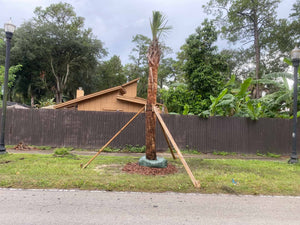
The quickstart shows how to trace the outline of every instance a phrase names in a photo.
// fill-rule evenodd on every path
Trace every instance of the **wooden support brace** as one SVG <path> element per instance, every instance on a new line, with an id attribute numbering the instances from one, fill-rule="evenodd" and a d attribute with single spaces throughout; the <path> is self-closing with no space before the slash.
<path id="1" fill-rule="evenodd" d="M 171 144 L 167 136 L 165 131 L 161 125 L 162 130 L 164 134 L 164 136 L 168 145 L 169 148 L 172 155 L 173 159 L 177 159 L 173 151 L 172 145 Z"/>
<path id="2" fill-rule="evenodd" d="M 143 111 L 145 110 L 145 107 L 142 107 L 130 120 L 108 141 L 95 155 L 82 167 L 83 169 L 87 167 L 103 150 L 120 134 L 138 115 Z"/>
<path id="3" fill-rule="evenodd" d="M 191 180 L 193 184 L 196 188 L 200 188 L 200 184 L 199 181 L 197 181 L 192 173 L 183 156 L 176 143 L 167 127 L 162 118 L 157 107 L 155 106 L 153 106 L 154 111 L 163 129 L 170 140 L 176 151 L 178 156 L 180 159 Z"/>

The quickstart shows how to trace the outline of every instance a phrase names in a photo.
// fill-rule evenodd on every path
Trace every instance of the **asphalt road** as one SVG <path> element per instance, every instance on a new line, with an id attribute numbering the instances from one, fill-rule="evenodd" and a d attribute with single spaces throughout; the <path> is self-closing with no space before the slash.
<path id="1" fill-rule="evenodd" d="M 263 224 L 300 225 L 300 197 L 241 196 L 225 195 L 188 194 L 166 193 L 141 193 L 89 191 L 67 190 L 30 190 L 8 189 L 0 189 L 0 225 L 53 225 L 57 224 L 61 225 L 94 224 L 117 225 L 121 224 L 164 225 L 170 224 L 175 225 L 193 224 L 218 225 L 252 224 L 257 225 Z"/>

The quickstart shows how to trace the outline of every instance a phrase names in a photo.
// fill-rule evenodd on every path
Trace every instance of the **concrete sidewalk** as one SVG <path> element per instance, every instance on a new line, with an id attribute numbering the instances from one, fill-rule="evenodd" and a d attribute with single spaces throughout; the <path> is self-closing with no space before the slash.
<path id="1" fill-rule="evenodd" d="M 300 217 L 299 211 L 300 205 L 300 197 L 278 196 L 242 196 L 207 194 L 154 193 L 115 192 L 95 191 L 63 190 L 44 190 L 0 189 L 0 200 L 2 207 L 0 211 L 0 217 L 1 225 L 30 225 L 34 224 L 53 225 L 75 225 L 79 224 L 98 225 L 102 224 L 109 225 L 141 224 L 146 225 L 165 225 L 169 224 L 176 225 L 228 225 L 265 225 L 269 224 L 276 225 L 299 225 Z"/>

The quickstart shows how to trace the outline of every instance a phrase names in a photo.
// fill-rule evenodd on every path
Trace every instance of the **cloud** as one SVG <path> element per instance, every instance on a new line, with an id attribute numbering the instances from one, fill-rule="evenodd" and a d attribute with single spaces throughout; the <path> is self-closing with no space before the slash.
<path id="1" fill-rule="evenodd" d="M 208 0 L 123 0 L 30 0 L 0 0 L 1 9 L 0 18 L 0 26 L 12 17 L 13 22 L 18 26 L 26 20 L 28 20 L 34 16 L 33 11 L 38 6 L 46 7 L 53 3 L 66 2 L 72 5 L 77 15 L 85 18 L 85 28 L 91 27 L 95 36 L 105 43 L 105 48 L 107 48 L 111 56 L 115 54 L 120 56 L 123 63 L 128 62 L 128 56 L 133 46 L 131 42 L 133 36 L 140 34 L 151 37 L 151 33 L 149 23 L 149 19 L 152 15 L 152 10 L 157 10 L 161 11 L 167 16 L 169 25 L 173 26 L 172 30 L 165 39 L 166 44 L 172 48 L 175 52 L 179 51 L 181 46 L 185 43 L 185 39 L 191 34 L 195 32 L 195 29 L 209 16 L 203 12 L 202 7 Z M 283 0 L 279 8 L 279 17 L 288 16 L 289 11 L 296 0 Z M 222 42 L 222 46 L 228 46 Z"/>

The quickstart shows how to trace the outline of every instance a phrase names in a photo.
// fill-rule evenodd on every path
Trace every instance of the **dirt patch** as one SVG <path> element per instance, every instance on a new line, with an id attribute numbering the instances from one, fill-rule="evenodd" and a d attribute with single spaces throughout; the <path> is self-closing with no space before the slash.
<path id="1" fill-rule="evenodd" d="M 21 142 L 15 146 L 14 149 L 17 150 L 31 150 L 35 148 L 31 147 L 28 145 L 22 142 Z"/>
<path id="2" fill-rule="evenodd" d="M 173 174 L 179 171 L 177 169 L 174 165 L 170 164 L 165 168 L 153 168 L 142 166 L 141 166 L 137 163 L 130 163 L 126 164 L 122 170 L 122 171 L 133 174 L 150 175 L 162 175 Z"/>
<path id="3" fill-rule="evenodd" d="M 4 161 L 0 162 L 0 164 L 6 164 L 11 162 L 13 161 Z"/>
<path id="4" fill-rule="evenodd" d="M 100 170 L 104 168 L 116 168 L 120 167 L 120 164 L 102 164 L 104 165 L 100 165 L 96 166 L 95 170 L 98 171 L 96 170 Z"/>
<path id="5" fill-rule="evenodd" d="M 121 169 L 121 165 L 119 164 L 105 164 L 101 165 L 96 166 L 96 168 L 94 169 L 96 172 L 103 173 L 108 172 L 112 173 L 116 173 L 117 174 Z"/>

